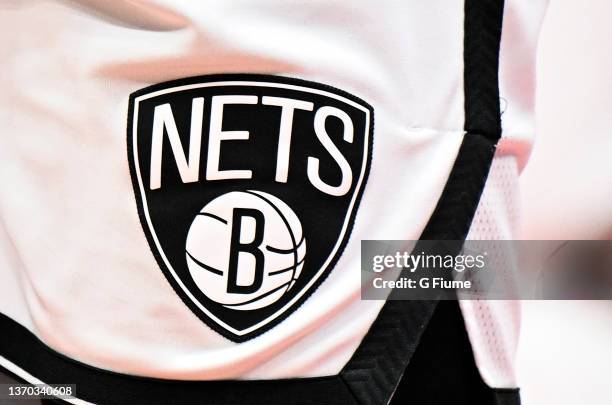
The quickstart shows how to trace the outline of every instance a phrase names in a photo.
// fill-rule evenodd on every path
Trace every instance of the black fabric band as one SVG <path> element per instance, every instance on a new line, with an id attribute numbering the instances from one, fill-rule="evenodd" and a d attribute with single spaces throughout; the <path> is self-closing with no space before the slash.
<path id="1" fill-rule="evenodd" d="M 313 378 L 264 381 L 194 381 L 166 380 L 136 377 L 95 368 L 66 357 L 52 350 L 25 328 L 4 315 L 0 314 L 0 353 L 8 360 L 48 384 L 76 384 L 77 398 L 102 405 L 158 405 L 204 403 L 208 405 L 281 404 L 348 404 L 355 403 L 354 398 L 340 378 L 336 376 Z"/>
<path id="2" fill-rule="evenodd" d="M 499 64 L 499 52 L 504 4 L 502 0 L 466 0 L 464 23 L 464 55 L 465 135 L 451 173 L 436 207 L 421 236 L 425 240 L 465 240 L 487 178 L 497 142 L 501 135 L 498 74 Z M 399 385 L 411 381 L 400 381 L 438 304 L 436 301 L 388 301 L 385 305 L 360 346 L 341 374 L 351 389 L 357 396 L 361 404 L 382 404 L 387 403 Z M 454 255 L 459 252 L 447 252 Z"/>

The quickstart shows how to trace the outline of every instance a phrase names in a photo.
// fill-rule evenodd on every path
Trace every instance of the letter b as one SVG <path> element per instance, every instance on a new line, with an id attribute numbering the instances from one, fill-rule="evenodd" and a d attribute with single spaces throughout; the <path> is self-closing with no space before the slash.
<path id="1" fill-rule="evenodd" d="M 227 291 L 228 293 L 249 294 L 256 292 L 261 288 L 263 280 L 265 256 L 263 252 L 260 248 L 264 235 L 265 218 L 261 212 L 255 209 L 243 208 L 235 208 L 233 211 L 231 237 L 229 262 Z M 238 285 L 238 274 L 239 258 L 240 252 L 249 253 L 255 260 L 255 264 L 253 282 L 249 285 Z M 242 243 L 240 239 L 242 226 L 242 221 L 244 217 L 251 217 L 255 222 L 255 229 L 253 241 L 246 243 Z"/>

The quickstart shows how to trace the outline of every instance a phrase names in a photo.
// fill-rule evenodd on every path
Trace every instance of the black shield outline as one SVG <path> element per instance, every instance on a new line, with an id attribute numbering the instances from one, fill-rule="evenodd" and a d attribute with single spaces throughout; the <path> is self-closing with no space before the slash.
<path id="1" fill-rule="evenodd" d="M 331 86 L 306 80 L 281 76 L 244 73 L 246 74 L 221 74 L 197 76 L 159 83 L 133 92 L 129 97 L 127 121 L 127 153 L 130 174 L 140 221 L 151 251 L 158 265 L 175 292 L 189 309 L 201 320 L 212 329 L 233 342 L 243 342 L 253 338 L 269 330 L 280 323 L 298 308 L 323 282 L 335 266 L 347 245 L 370 171 L 372 157 L 374 124 L 374 110 L 368 103 L 349 93 Z M 346 212 L 343 228 L 333 251 L 326 260 L 328 264 L 320 269 L 298 293 L 282 308 L 266 319 L 242 331 L 236 330 L 214 316 L 193 295 L 174 271 L 157 238 L 149 217 L 139 167 L 136 163 L 138 152 L 135 140 L 137 136 L 137 124 L 138 103 L 141 99 L 153 97 L 154 94 L 178 92 L 186 88 L 222 86 L 228 82 L 240 82 L 249 86 L 278 87 L 309 93 L 321 94 L 353 106 L 365 113 L 365 127 L 363 157 L 360 177 L 353 193 L 351 206 Z"/>

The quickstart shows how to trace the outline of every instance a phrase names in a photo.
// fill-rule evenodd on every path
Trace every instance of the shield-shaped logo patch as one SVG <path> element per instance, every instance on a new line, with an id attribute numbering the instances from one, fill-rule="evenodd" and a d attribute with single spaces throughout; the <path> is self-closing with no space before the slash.
<path id="1" fill-rule="evenodd" d="M 163 273 L 187 306 L 210 327 L 233 341 L 244 341 L 266 331 L 286 318 L 322 283 L 337 261 L 347 242 L 369 171 L 372 143 L 373 109 L 361 99 L 332 87 L 297 79 L 251 74 L 196 77 L 158 84 L 138 91 L 130 95 L 127 134 L 128 159 L 140 219 L 152 251 Z"/>

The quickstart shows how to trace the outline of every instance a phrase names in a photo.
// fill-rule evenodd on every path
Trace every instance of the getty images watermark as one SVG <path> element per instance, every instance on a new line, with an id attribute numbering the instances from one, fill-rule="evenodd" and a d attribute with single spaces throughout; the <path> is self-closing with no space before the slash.
<path id="1" fill-rule="evenodd" d="M 612 242 L 606 241 L 361 241 L 361 265 L 362 299 L 371 300 L 384 299 L 415 300 L 450 299 L 612 299 Z"/>
<path id="2" fill-rule="evenodd" d="M 402 269 L 413 274 L 418 270 L 433 269 L 441 269 L 459 272 L 480 270 L 486 267 L 487 251 L 480 254 L 448 254 L 417 252 L 397 251 L 393 254 L 382 255 L 375 255 L 372 260 L 372 270 L 377 274 L 389 269 Z M 442 277 L 424 277 L 414 278 L 404 277 L 394 280 L 386 280 L 382 277 L 377 277 L 372 280 L 375 288 L 449 288 L 468 289 L 472 287 L 472 280 L 455 280 Z"/>

